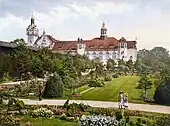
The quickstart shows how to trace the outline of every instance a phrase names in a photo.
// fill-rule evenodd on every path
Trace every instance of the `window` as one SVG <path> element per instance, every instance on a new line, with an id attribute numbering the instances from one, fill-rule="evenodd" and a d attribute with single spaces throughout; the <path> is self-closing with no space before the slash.
<path id="1" fill-rule="evenodd" d="M 122 51 L 121 54 L 122 56 L 124 53 L 124 51 Z"/>
<path id="2" fill-rule="evenodd" d="M 124 48 L 124 43 L 121 43 L 121 48 Z"/>
<path id="3" fill-rule="evenodd" d="M 82 49 L 82 45 L 80 43 L 79 48 L 80 49 Z"/>
<path id="4" fill-rule="evenodd" d="M 133 56 L 130 56 L 130 60 L 134 59 L 133 58 Z"/>

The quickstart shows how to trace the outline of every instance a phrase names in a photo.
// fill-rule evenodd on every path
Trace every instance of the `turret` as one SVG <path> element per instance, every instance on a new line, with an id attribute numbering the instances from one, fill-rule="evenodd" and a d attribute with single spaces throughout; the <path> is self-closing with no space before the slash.
<path id="1" fill-rule="evenodd" d="M 80 55 L 84 55 L 85 53 L 85 49 L 86 47 L 82 38 L 78 38 L 77 43 L 77 53 Z"/>
<path id="2" fill-rule="evenodd" d="M 100 37 L 103 41 L 104 40 L 107 38 L 107 29 L 104 22 L 103 22 L 101 30 L 101 34 Z"/>

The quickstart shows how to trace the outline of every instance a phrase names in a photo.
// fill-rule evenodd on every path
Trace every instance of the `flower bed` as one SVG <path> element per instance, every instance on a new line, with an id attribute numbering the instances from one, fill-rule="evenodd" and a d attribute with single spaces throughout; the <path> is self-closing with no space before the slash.
<path id="1" fill-rule="evenodd" d="M 47 109 L 48 108 L 41 108 L 43 107 L 40 108 L 32 111 L 32 112 L 31 116 L 34 117 L 45 117 L 49 118 L 53 116 L 53 112 L 52 111 Z"/>
<path id="2" fill-rule="evenodd" d="M 99 115 L 95 115 L 89 116 L 83 115 L 80 120 L 80 121 L 79 125 L 82 126 L 115 126 L 119 124 L 119 120 L 118 122 L 115 117 L 105 116 Z"/>

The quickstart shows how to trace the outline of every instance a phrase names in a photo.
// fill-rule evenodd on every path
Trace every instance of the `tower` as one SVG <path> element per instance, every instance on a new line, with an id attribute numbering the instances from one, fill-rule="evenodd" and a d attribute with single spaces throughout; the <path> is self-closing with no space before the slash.
<path id="1" fill-rule="evenodd" d="M 80 55 L 84 55 L 85 53 L 85 47 L 86 47 L 82 39 L 83 38 L 78 38 L 77 43 L 77 53 Z"/>
<path id="2" fill-rule="evenodd" d="M 35 20 L 32 15 L 31 22 L 31 23 L 26 30 L 27 40 L 27 45 L 29 46 L 33 46 L 33 45 L 35 42 L 39 34 L 39 30 L 35 24 Z"/>
<path id="3" fill-rule="evenodd" d="M 101 33 L 100 38 L 104 40 L 107 38 L 107 29 L 104 22 L 103 22 L 101 30 Z"/>
<path id="4" fill-rule="evenodd" d="M 123 36 L 119 41 L 119 59 L 124 59 L 122 60 L 127 61 L 127 42 L 125 38 Z"/>

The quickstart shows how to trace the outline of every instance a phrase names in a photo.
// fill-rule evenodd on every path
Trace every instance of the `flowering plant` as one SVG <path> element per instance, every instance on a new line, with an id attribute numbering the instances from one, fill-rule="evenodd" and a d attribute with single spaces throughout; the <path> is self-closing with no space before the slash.
<path id="1" fill-rule="evenodd" d="M 117 118 L 108 116 L 97 115 L 87 116 L 83 115 L 80 120 L 79 124 L 81 125 L 79 126 L 117 126 L 117 125 L 121 123 L 115 119 Z"/>
<path id="2" fill-rule="evenodd" d="M 46 108 L 41 107 L 41 108 L 34 110 L 33 110 L 31 115 L 33 116 L 31 117 L 45 117 L 49 118 L 53 116 L 53 112 L 50 110 L 49 110 Z"/>

